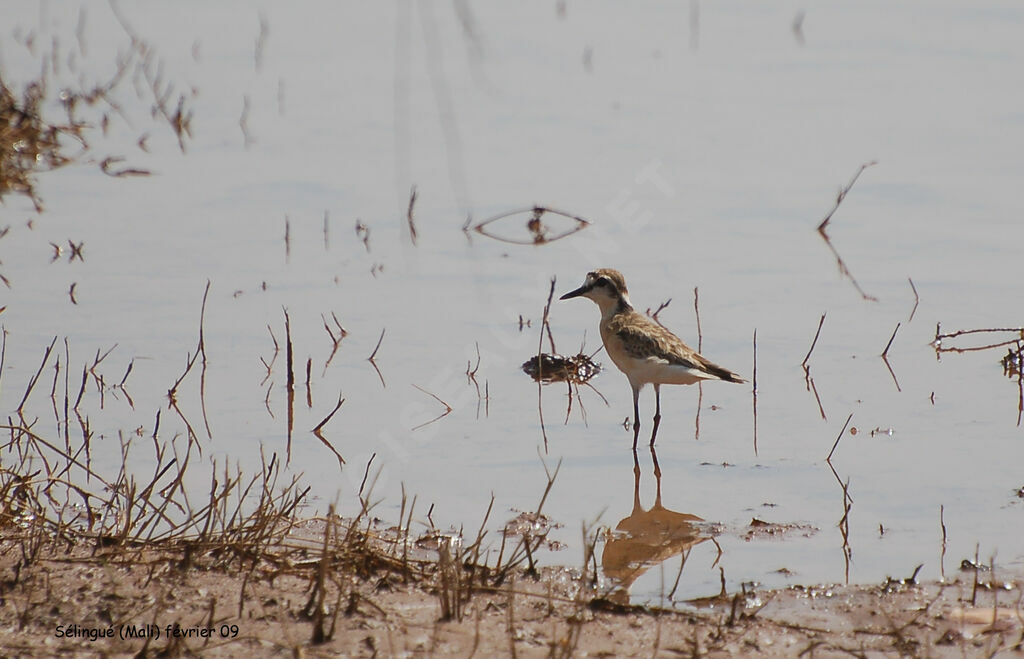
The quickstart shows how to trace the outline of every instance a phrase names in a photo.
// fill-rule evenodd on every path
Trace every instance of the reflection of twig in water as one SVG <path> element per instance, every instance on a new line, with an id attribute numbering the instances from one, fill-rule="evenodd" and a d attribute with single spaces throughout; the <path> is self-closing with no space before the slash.
<path id="1" fill-rule="evenodd" d="M 757 343 L 756 341 L 757 331 L 755 327 L 753 334 L 753 362 L 752 385 L 753 428 L 753 445 L 755 456 L 758 454 L 757 415 Z"/>
<path id="2" fill-rule="evenodd" d="M 270 397 L 275 383 L 272 380 L 267 387 L 264 403 L 267 410 L 272 419 L 276 418 L 272 410 L 270 403 Z M 266 380 L 263 381 L 266 382 Z"/>
<path id="3" fill-rule="evenodd" d="M 465 373 L 467 377 L 467 383 L 470 382 L 476 383 L 476 375 L 479 369 L 481 361 L 481 356 L 479 348 L 479 343 L 475 341 L 475 348 L 477 357 L 475 365 L 472 364 L 471 360 L 467 360 L 467 368 Z"/>
<path id="4" fill-rule="evenodd" d="M 291 241 L 290 232 L 290 221 L 289 217 L 285 214 L 285 226 L 284 241 L 286 253 L 286 262 L 288 262 L 290 258 L 290 239 Z"/>
<path id="5" fill-rule="evenodd" d="M 945 581 L 944 562 L 947 544 L 947 533 L 944 521 L 944 505 L 940 505 L 940 524 L 942 532 L 942 539 L 940 561 L 940 575 L 943 582 Z"/>
<path id="6" fill-rule="evenodd" d="M 823 420 L 827 420 L 825 412 L 813 378 L 810 374 L 810 367 L 808 362 L 818 339 L 827 314 L 823 313 L 810 348 L 801 365 L 805 373 L 805 384 L 808 391 L 813 392 L 816 400 Z"/>
<path id="7" fill-rule="evenodd" d="M 412 430 L 416 430 L 439 420 L 452 412 L 453 408 L 447 403 L 434 394 L 412 383 L 413 387 L 426 394 L 432 397 L 440 403 L 446 408 L 445 411 L 433 419 L 413 427 Z"/>
<path id="8" fill-rule="evenodd" d="M 891 375 L 897 388 L 897 392 L 901 392 L 901 388 L 895 374 L 889 361 L 888 362 L 887 354 L 900 327 L 901 323 L 897 323 L 893 333 L 881 355 L 881 356 Z"/>
<path id="9" fill-rule="evenodd" d="M 339 467 L 344 465 L 345 461 L 341 455 L 328 441 L 323 435 L 321 431 L 339 409 L 346 400 L 339 395 L 338 402 L 334 408 L 312 431 L 315 436 L 323 442 L 325 446 L 332 451 L 339 461 Z"/>
<path id="10" fill-rule="evenodd" d="M 913 292 L 915 300 L 914 305 L 911 311 L 907 323 L 911 322 L 915 314 L 919 304 L 920 298 L 917 291 L 916 287 L 913 282 L 911 278 L 908 277 L 908 281 Z"/>
<path id="11" fill-rule="evenodd" d="M 332 318 L 338 330 L 337 336 L 327 322 L 322 313 L 321 316 L 324 326 L 332 341 L 332 351 L 325 363 L 323 374 L 326 374 L 326 371 L 337 352 L 340 346 L 342 340 L 346 337 L 348 333 L 337 318 L 336 314 L 332 311 Z"/>
<path id="12" fill-rule="evenodd" d="M 541 358 L 544 333 L 545 328 L 547 328 L 549 340 L 551 343 L 553 353 L 556 353 L 553 340 L 548 323 L 550 309 L 556 282 L 556 277 L 551 277 L 549 293 L 543 312 L 541 332 L 538 341 L 537 359 L 539 370 L 537 381 L 538 401 L 538 413 L 544 442 L 545 452 L 547 451 L 548 443 L 543 415 L 542 404 L 542 382 L 543 376 Z"/>
<path id="13" fill-rule="evenodd" d="M 249 95 L 243 95 L 243 109 L 238 123 L 243 136 L 243 144 L 245 149 L 249 149 L 251 145 L 255 143 L 255 141 L 252 137 L 249 130 L 248 119 L 251 105 Z"/>
<path id="14" fill-rule="evenodd" d="M 868 295 L 860 286 L 833 245 L 826 231 L 829 222 L 863 171 L 869 167 L 875 165 L 878 161 L 872 161 L 862 165 L 846 186 L 840 189 L 833 207 L 818 226 L 817 230 L 835 257 L 841 274 L 849 278 L 864 300 L 877 301 L 875 297 Z"/>
<path id="15" fill-rule="evenodd" d="M 699 310 L 699 294 L 698 287 L 694 286 L 694 307 L 698 340 L 697 352 L 700 353 L 702 350 L 702 333 Z M 700 424 L 700 418 L 702 407 L 703 393 L 702 382 L 698 381 L 698 403 L 695 418 L 695 440 L 699 440 Z"/>
<path id="16" fill-rule="evenodd" d="M 261 356 L 260 359 L 261 363 L 263 364 L 267 371 L 266 375 L 261 382 L 261 386 L 266 383 L 269 378 L 271 377 L 273 364 L 275 363 L 277 355 L 279 354 L 279 345 L 270 325 L 268 323 L 267 328 L 274 344 L 274 351 L 271 359 L 269 363 Z"/>
<path id="17" fill-rule="evenodd" d="M 815 397 L 817 404 L 819 408 L 819 412 L 823 420 L 827 421 L 827 417 L 822 404 L 819 393 L 817 391 L 814 379 L 810 375 L 810 371 L 808 366 L 806 373 L 806 377 L 805 382 L 809 391 L 812 392 Z"/>
<path id="18" fill-rule="evenodd" d="M 842 549 L 844 557 L 845 571 L 845 580 L 848 585 L 849 581 L 849 574 L 850 562 L 852 555 L 852 549 L 849 542 L 849 514 L 852 508 L 853 501 L 848 492 L 849 484 L 849 479 L 844 483 L 833 466 L 830 461 L 827 461 L 832 472 L 843 491 L 843 515 L 837 524 L 843 540 Z"/>
<path id="19" fill-rule="evenodd" d="M 125 388 L 125 384 L 134 367 L 134 357 L 130 362 L 120 382 L 113 387 L 116 389 L 120 389 L 127 399 L 130 406 L 134 409 L 134 404 L 131 396 Z"/>
<path id="20" fill-rule="evenodd" d="M 848 426 L 853 416 L 851 413 L 839 434 L 826 460 L 832 472 L 843 491 L 843 507 L 844 513 L 838 524 L 843 540 L 842 550 L 844 555 L 846 584 L 849 584 L 849 571 L 850 559 L 852 555 L 852 550 L 849 543 L 849 513 L 852 507 L 853 500 L 848 491 L 849 483 L 849 479 L 844 484 L 831 462 L 831 458 Z"/>
<path id="21" fill-rule="evenodd" d="M 208 439 L 212 439 L 206 407 L 205 393 L 206 387 L 207 361 L 207 356 L 205 350 L 205 340 L 204 335 L 205 313 L 206 303 L 211 283 L 208 279 L 206 286 L 201 307 L 198 351 L 202 354 L 202 358 L 200 376 L 200 402 L 203 419 Z"/>
<path id="22" fill-rule="evenodd" d="M 1017 376 L 1018 390 L 1018 409 L 1017 426 L 1021 426 L 1022 416 L 1024 413 L 1024 373 L 1018 372 Z"/>
<path id="23" fill-rule="evenodd" d="M 204 325 L 206 304 L 211 284 L 208 279 L 204 292 L 201 309 L 198 345 L 196 351 L 187 358 L 186 368 L 168 391 L 169 408 L 173 409 L 186 425 L 190 441 L 198 439 L 190 424 L 178 407 L 177 400 L 177 388 L 190 372 L 200 354 L 203 356 L 200 389 L 200 398 L 203 417 L 208 436 L 212 438 L 210 431 L 205 408 L 205 374 L 207 361 L 205 350 Z"/>
<path id="24" fill-rule="evenodd" d="M 572 386 L 572 382 L 566 379 L 567 389 L 567 407 L 564 425 L 567 425 L 571 414 L 573 398 L 574 398 Z M 579 404 L 581 417 L 586 428 L 587 424 L 587 420 L 586 411 L 581 399 Z"/>
<path id="25" fill-rule="evenodd" d="M 480 387 L 476 377 L 480 367 L 481 357 L 479 347 L 479 343 L 475 341 L 475 346 L 477 357 L 475 367 L 471 360 L 467 360 L 467 368 L 465 373 L 467 377 L 467 384 L 471 383 L 474 385 L 477 397 L 477 405 L 476 418 L 479 419 L 480 406 L 484 399 L 481 393 Z"/>
<path id="26" fill-rule="evenodd" d="M 290 331 L 290 318 L 286 307 L 284 310 L 286 334 L 286 383 L 287 405 L 287 448 L 286 453 L 287 461 L 290 463 L 292 436 L 294 424 L 294 381 L 293 358 L 293 346 Z"/>
<path id="27" fill-rule="evenodd" d="M 305 371 L 306 375 L 305 380 L 305 385 L 307 406 L 310 410 L 313 406 L 312 392 L 311 385 L 311 376 L 312 358 L 308 356 Z"/>
<path id="28" fill-rule="evenodd" d="M 371 364 L 376 372 L 382 383 L 382 386 L 386 388 L 386 384 L 380 370 L 375 362 L 375 358 L 383 340 L 386 328 L 383 328 L 381 334 L 373 352 L 371 354 L 367 359 Z"/>
<path id="29" fill-rule="evenodd" d="M 794 38 L 798 45 L 803 46 L 805 45 L 805 37 L 803 31 L 803 24 L 805 17 L 805 11 L 800 10 L 795 15 L 791 24 L 791 28 Z"/>
<path id="30" fill-rule="evenodd" d="M 411 189 L 406 218 L 412 244 L 416 247 L 418 236 L 414 219 L 414 207 L 417 197 L 417 190 L 415 184 Z"/>

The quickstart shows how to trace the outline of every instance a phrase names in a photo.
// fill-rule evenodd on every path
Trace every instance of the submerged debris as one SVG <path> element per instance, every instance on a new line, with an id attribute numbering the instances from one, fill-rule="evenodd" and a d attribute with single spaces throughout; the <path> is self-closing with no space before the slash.
<path id="1" fill-rule="evenodd" d="M 507 521 L 501 532 L 505 538 L 521 538 L 529 544 L 535 543 L 535 548 L 542 546 L 551 551 L 563 550 L 567 545 L 559 541 L 548 538 L 549 533 L 554 530 L 562 528 L 562 524 L 554 521 L 546 514 L 535 512 L 522 512 L 513 510 L 520 513 Z"/>
<path id="2" fill-rule="evenodd" d="M 1020 378 L 1024 370 L 1024 342 L 1018 341 L 1015 347 L 1009 348 L 1007 354 L 1001 359 L 1001 363 L 1004 370 L 1004 375 L 1010 378 Z"/>
<path id="3" fill-rule="evenodd" d="M 881 588 L 883 593 L 888 594 L 903 592 L 909 588 L 918 585 L 917 577 L 924 564 L 918 564 L 915 568 L 910 576 L 900 579 L 895 579 L 890 576 L 886 576 L 886 581 Z"/>
<path id="4" fill-rule="evenodd" d="M 588 381 L 600 372 L 601 367 L 587 355 L 582 352 L 573 356 L 552 355 L 545 353 L 532 357 L 521 365 L 522 370 L 536 381 L 547 382 L 559 382 L 568 381 L 574 383 L 584 383 Z"/>
<path id="5" fill-rule="evenodd" d="M 779 538 L 796 533 L 803 537 L 811 537 L 819 530 L 812 525 L 794 522 L 786 523 L 779 523 L 769 522 L 753 517 L 742 537 L 747 541 L 766 538 Z"/>

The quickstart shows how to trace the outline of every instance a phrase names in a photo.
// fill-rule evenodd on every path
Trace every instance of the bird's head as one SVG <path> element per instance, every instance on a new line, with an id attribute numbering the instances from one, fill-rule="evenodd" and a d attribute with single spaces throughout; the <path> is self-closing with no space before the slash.
<path id="1" fill-rule="evenodd" d="M 614 312 L 623 305 L 631 307 L 625 282 L 623 275 L 615 269 L 603 268 L 588 273 L 582 286 L 561 296 L 561 300 L 582 296 L 593 300 L 601 309 L 603 316 Z"/>

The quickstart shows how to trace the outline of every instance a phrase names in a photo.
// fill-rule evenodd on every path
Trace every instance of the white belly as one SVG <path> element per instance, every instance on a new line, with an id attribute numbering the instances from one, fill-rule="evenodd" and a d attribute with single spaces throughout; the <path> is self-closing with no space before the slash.
<path id="1" fill-rule="evenodd" d="M 647 383 L 660 384 L 692 384 L 707 379 L 715 379 L 712 375 L 700 370 L 693 368 L 671 363 L 664 359 L 652 356 L 645 358 L 637 358 L 625 352 L 618 341 L 611 340 L 606 343 L 606 349 L 613 362 L 628 378 L 633 385 L 642 385 Z"/>

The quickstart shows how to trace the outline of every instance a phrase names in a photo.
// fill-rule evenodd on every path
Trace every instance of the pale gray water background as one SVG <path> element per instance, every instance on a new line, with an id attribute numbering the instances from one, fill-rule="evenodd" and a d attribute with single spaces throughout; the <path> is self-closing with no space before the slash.
<path id="1" fill-rule="evenodd" d="M 945 330 L 1020 326 L 1024 99 L 1024 10 L 1016 3 L 700 4 L 696 28 L 687 3 L 569 3 L 561 17 L 554 2 L 476 6 L 401 2 L 365 4 L 144 3 L 121 6 L 135 33 L 150 43 L 167 79 L 190 96 L 193 135 L 183 156 L 167 126 L 151 119 L 142 82 L 119 89 L 123 119 L 105 108 L 81 110 L 94 121 L 111 112 L 110 134 L 93 131 L 87 160 L 39 178 L 45 211 L 10 195 L 0 209 L 0 270 L 12 284 L 0 291 L 8 347 L 0 388 L 0 412 L 12 414 L 52 337 L 70 343 L 73 390 L 82 365 L 117 343 L 101 370 L 114 383 L 133 359 L 132 409 L 122 397 L 86 395 L 97 464 L 117 465 L 117 432 L 151 434 L 156 413 L 196 345 L 200 303 L 207 279 L 212 282 L 206 313 L 208 439 L 202 423 L 196 372 L 182 385 L 178 400 L 210 457 L 257 469 L 260 452 L 286 452 L 284 353 L 266 384 L 260 357 L 272 357 L 268 323 L 284 347 L 283 306 L 291 315 L 299 383 L 291 468 L 313 486 L 311 514 L 335 500 L 351 514 L 367 460 L 375 453 L 377 516 L 397 522 L 402 489 L 418 498 L 415 518 L 476 531 L 493 492 L 492 538 L 515 510 L 533 510 L 546 483 L 541 459 L 562 467 L 545 507 L 567 549 L 544 556 L 545 563 L 579 565 L 581 522 L 613 526 L 633 508 L 633 460 L 623 420 L 631 411 L 629 386 L 612 365 L 593 382 L 610 404 L 585 389 L 586 425 L 575 410 L 566 425 L 564 386 L 545 387 L 546 455 L 538 422 L 537 388 L 518 368 L 535 350 L 550 278 L 557 276 L 556 295 L 575 288 L 592 267 L 620 268 L 640 309 L 674 300 L 659 318 L 695 346 L 693 287 L 699 286 L 704 355 L 750 378 L 757 328 L 758 450 L 754 455 L 750 385 L 705 384 L 698 441 L 694 439 L 697 388 L 665 387 L 658 447 L 664 507 L 724 525 L 721 560 L 710 541 L 692 550 L 676 599 L 717 593 L 720 565 L 732 590 L 748 580 L 770 585 L 844 581 L 843 491 L 824 460 L 849 413 L 859 434 L 845 434 L 831 462 L 849 487 L 849 581 L 868 583 L 909 575 L 920 562 L 924 578 L 940 577 L 940 505 L 945 507 L 947 575 L 974 552 L 1019 569 L 1024 561 L 1024 507 L 1013 493 L 1024 484 L 1024 430 L 1017 425 L 1018 385 L 1001 375 L 1000 350 L 941 357 L 929 345 L 939 321 Z M 60 49 L 58 81 L 108 79 L 130 40 L 105 4 L 6 3 L 0 38 L 0 70 L 9 86 L 34 77 L 56 38 Z M 510 245 L 460 231 L 464 222 L 537 203 L 587 217 L 592 227 L 542 247 Z M 553 304 L 550 324 L 561 353 L 599 347 L 596 306 L 574 299 Z M 833 218 L 829 235 L 872 303 L 844 277 L 815 229 L 858 166 L 873 159 Z M 743 541 L 742 532 L 752 518 L 820 528 L 809 537 Z M 658 600 L 675 579 L 679 556 L 649 570 L 632 588 L 636 601 Z M 61 436 L 49 401 L 53 362 L 29 402 L 40 433 Z M 347 461 L 344 469 L 310 432 L 341 394 L 347 400 L 325 432 Z M 94 165 L 109 154 L 156 173 L 146 178 L 109 178 Z M 828 316 L 810 362 L 827 420 L 823 420 L 800 367 L 822 312 Z M 334 312 L 350 333 L 324 375 L 331 346 L 320 317 Z M 51 260 L 50 244 L 85 241 L 84 261 Z M 640 450 L 643 505 L 655 501 L 650 453 Z M 404 224 L 410 186 L 417 185 L 415 247 Z M 481 352 L 477 382 L 491 394 L 486 410 L 464 372 Z M 140 475 L 153 468 L 145 438 L 132 450 Z M 185 433 L 184 425 L 164 408 L 160 437 Z M 454 407 L 448 416 L 413 432 L 444 409 L 412 384 L 434 393 Z M 313 409 L 305 408 L 304 365 L 313 358 Z M 878 356 L 900 322 L 889 355 L 901 392 Z M 386 388 L 366 360 L 386 327 L 377 360 Z M 525 238 L 522 215 L 501 225 L 508 235 Z M 357 218 L 370 229 L 369 253 L 353 231 Z M 254 61 L 262 14 L 266 27 L 260 67 Z M 649 389 L 641 399 L 646 431 L 654 405 Z M 248 97 L 249 146 L 238 124 Z M 205 493 L 207 474 L 195 470 L 194 488 Z M 285 217 L 290 220 L 290 257 L 284 245 Z M 135 146 L 145 132 L 149 154 Z M 791 26 L 806 11 L 799 35 Z"/>

